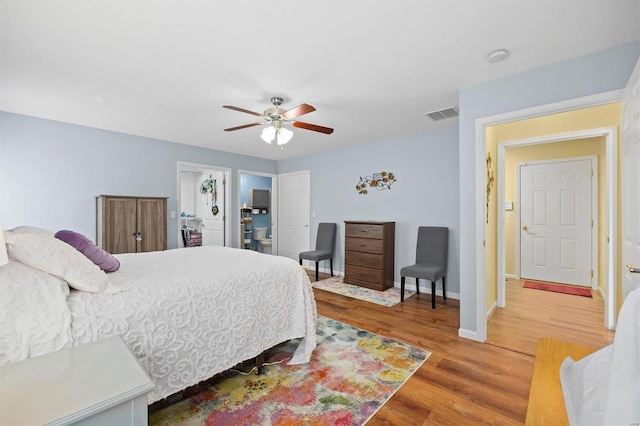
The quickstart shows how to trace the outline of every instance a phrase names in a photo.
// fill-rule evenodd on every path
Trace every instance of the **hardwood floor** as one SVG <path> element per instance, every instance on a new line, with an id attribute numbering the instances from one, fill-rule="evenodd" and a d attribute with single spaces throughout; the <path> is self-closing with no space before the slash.
<path id="1" fill-rule="evenodd" d="M 586 346 L 599 348 L 612 343 L 614 332 L 604 328 L 604 301 L 597 292 L 592 291 L 592 298 L 557 293 L 532 289 L 522 288 L 523 280 L 506 280 L 506 307 L 495 310 L 488 323 L 487 343 L 532 355 L 535 354 L 537 340 L 542 337 L 550 337 Z"/>
<path id="2" fill-rule="evenodd" d="M 314 290 L 318 313 L 369 331 L 430 351 L 431 355 L 419 369 L 374 416 L 366 425 L 412 425 L 441 424 L 446 425 L 485 424 L 515 425 L 524 423 L 533 365 L 533 356 L 494 345 L 480 343 L 458 337 L 459 319 L 459 301 L 438 297 L 436 310 L 431 309 L 431 297 L 428 293 L 407 298 L 404 303 L 386 307 L 350 298 L 321 290 Z M 575 330 L 586 330 L 593 325 L 576 320 L 572 325 L 577 340 L 581 339 L 582 333 Z M 548 313 L 549 318 L 555 316 L 536 305 L 533 313 Z M 590 340 L 581 343 L 586 345 L 594 343 Z M 314 280 L 313 271 L 309 279 Z M 530 333 L 527 328 L 522 334 Z M 322 273 L 320 279 L 327 278 Z"/>

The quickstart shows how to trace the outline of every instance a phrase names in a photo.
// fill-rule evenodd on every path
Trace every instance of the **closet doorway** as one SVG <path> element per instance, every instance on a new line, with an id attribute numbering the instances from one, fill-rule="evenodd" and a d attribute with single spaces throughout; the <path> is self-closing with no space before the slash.
<path id="1" fill-rule="evenodd" d="M 185 247 L 196 245 L 228 246 L 230 241 L 230 233 L 228 217 L 228 206 L 230 183 L 230 169 L 216 166 L 183 162 L 178 162 L 177 184 L 178 204 L 180 210 L 178 224 L 178 247 Z"/>

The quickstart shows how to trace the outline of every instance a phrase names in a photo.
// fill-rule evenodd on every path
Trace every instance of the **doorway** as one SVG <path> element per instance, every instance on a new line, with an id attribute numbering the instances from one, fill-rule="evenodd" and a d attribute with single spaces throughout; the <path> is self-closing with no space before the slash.
<path id="1" fill-rule="evenodd" d="M 597 289 L 597 263 L 592 265 L 593 260 L 597 261 L 597 228 L 597 158 L 591 157 L 579 159 L 570 158 L 521 163 L 517 164 L 519 188 L 516 197 L 520 215 L 520 225 L 515 233 L 516 238 L 520 236 L 520 277 L 540 281 L 568 284 Z"/>
<path id="2" fill-rule="evenodd" d="M 178 239 L 180 247 L 187 247 L 195 245 L 210 246 L 228 246 L 230 239 L 229 222 L 227 218 L 230 182 L 230 169 L 214 166 L 194 163 L 178 162 L 178 205 L 180 209 L 180 217 L 178 221 Z M 190 238 L 196 234 L 198 238 Z"/>
<path id="3" fill-rule="evenodd" d="M 278 188 L 277 175 L 273 174 L 243 170 L 238 170 L 238 208 L 236 217 L 240 224 L 239 248 L 248 249 L 274 255 L 279 255 L 278 232 L 278 205 L 277 201 Z M 266 196 L 264 201 L 261 196 Z"/>
<path id="4" fill-rule="evenodd" d="M 475 289 L 468 301 L 468 305 L 461 304 L 461 316 L 473 315 L 472 327 L 460 327 L 459 336 L 484 343 L 487 338 L 487 320 L 497 303 L 504 303 L 504 294 L 498 296 L 498 301 L 491 306 L 488 305 L 487 254 L 485 250 L 486 238 L 487 195 L 485 191 L 487 184 L 487 129 L 491 126 L 543 116 L 553 116 L 567 112 L 616 104 L 622 97 L 622 90 L 614 90 L 609 92 L 497 114 L 476 119 L 473 133 L 475 140 L 475 208 L 473 214 L 475 244 L 473 248 L 474 276 Z M 602 251 L 606 257 L 606 284 L 608 289 L 605 304 L 605 323 L 607 328 L 615 329 L 617 300 L 615 282 L 619 267 L 616 256 L 618 242 L 617 233 L 617 160 L 617 127 L 614 122 L 601 121 L 596 117 L 591 122 L 605 127 L 590 130 L 595 135 L 599 134 L 606 138 L 606 157 L 607 161 L 606 180 L 606 225 L 607 239 L 606 248 Z M 497 281 L 498 285 L 504 282 L 504 245 L 502 241 L 504 230 L 498 227 L 499 234 L 497 241 L 499 246 L 496 252 L 497 271 L 501 275 Z M 501 180 L 498 178 L 499 190 Z M 497 215 L 499 220 L 503 215 Z"/>

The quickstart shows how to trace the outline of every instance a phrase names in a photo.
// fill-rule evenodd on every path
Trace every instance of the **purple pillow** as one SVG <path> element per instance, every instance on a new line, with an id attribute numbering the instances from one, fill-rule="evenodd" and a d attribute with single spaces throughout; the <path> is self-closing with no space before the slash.
<path id="1" fill-rule="evenodd" d="M 102 270 L 106 272 L 114 272 L 119 268 L 120 262 L 116 258 L 106 251 L 94 244 L 85 236 L 76 232 L 67 230 L 60 230 L 55 235 L 56 238 L 72 246 L 83 254 Z"/>

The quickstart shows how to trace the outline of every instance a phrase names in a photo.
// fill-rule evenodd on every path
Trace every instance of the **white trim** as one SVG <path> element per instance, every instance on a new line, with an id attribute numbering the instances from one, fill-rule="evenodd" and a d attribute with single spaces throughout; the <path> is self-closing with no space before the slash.
<path id="1" fill-rule="evenodd" d="M 487 312 L 486 316 L 487 322 L 491 316 L 495 311 L 497 307 L 497 303 L 495 301 L 490 307 L 488 311 Z"/>
<path id="2" fill-rule="evenodd" d="M 420 293 L 431 295 L 431 288 L 430 281 L 425 280 L 421 280 Z M 447 299 L 451 299 L 460 300 L 460 294 L 446 291 L 446 295 Z M 416 287 L 415 282 L 411 283 L 407 282 L 405 284 L 405 290 L 412 291 L 416 292 Z M 399 289 L 402 285 L 398 282 L 394 282 L 394 287 Z M 436 290 L 436 297 L 438 294 L 442 295 L 441 291 L 439 294 L 437 287 Z"/>
<path id="3" fill-rule="evenodd" d="M 181 208 L 181 172 L 189 169 L 194 170 L 198 170 L 202 169 L 219 171 L 224 173 L 227 182 L 224 189 L 225 205 L 226 212 L 223 213 L 226 215 L 224 222 L 225 229 L 224 240 L 224 247 L 230 247 L 232 238 L 230 228 L 231 220 L 230 222 L 231 205 L 230 201 L 231 177 L 231 168 L 204 164 L 180 161 L 177 161 L 177 207 L 179 212 Z M 177 246 L 180 247 L 182 235 L 181 224 L 180 218 L 178 213 L 177 222 L 177 231 L 178 233 Z"/>
<path id="4" fill-rule="evenodd" d="M 464 338 L 480 342 L 482 342 L 486 341 L 486 336 L 483 337 L 482 335 L 475 331 L 461 328 L 459 328 L 458 332 L 458 336 Z"/>
<path id="5" fill-rule="evenodd" d="M 278 254 L 278 198 L 278 185 L 279 175 L 276 174 L 239 169 L 237 172 L 238 180 L 237 188 L 238 188 L 235 217 L 239 222 L 241 215 L 241 176 L 244 174 L 248 175 L 268 177 L 271 178 L 271 207 L 269 212 L 271 223 L 272 254 Z M 238 229 L 238 248 L 244 248 L 243 240 L 244 238 L 240 233 L 240 226 Z"/>
<path id="6" fill-rule="evenodd" d="M 505 279 L 519 279 L 519 276 L 518 276 L 514 274 L 507 274 L 505 273 L 504 275 Z"/>
<path id="7" fill-rule="evenodd" d="M 620 101 L 623 90 L 615 90 L 609 92 L 513 111 L 475 119 L 476 185 L 476 252 L 475 260 L 476 270 L 476 332 L 459 329 L 459 336 L 466 337 L 482 342 L 486 342 L 487 334 L 486 307 L 487 288 L 486 277 L 486 255 L 483 244 L 486 227 L 486 127 L 503 123 L 590 107 Z M 615 297 L 608 297 L 605 306 L 607 328 L 615 327 Z M 608 216 L 612 218 L 607 227 L 609 238 L 608 252 L 612 253 L 615 260 L 615 232 L 610 232 L 615 224 L 616 219 L 608 207 Z M 607 181 L 608 206 L 610 206 L 609 197 L 617 198 L 612 187 L 616 183 Z M 611 258 L 607 263 L 607 279 L 613 278 L 615 274 L 615 268 L 610 268 Z M 618 148 L 613 144 L 608 144 L 607 158 L 618 158 L 610 151 Z M 613 162 L 616 167 L 617 174 L 617 162 Z"/>

